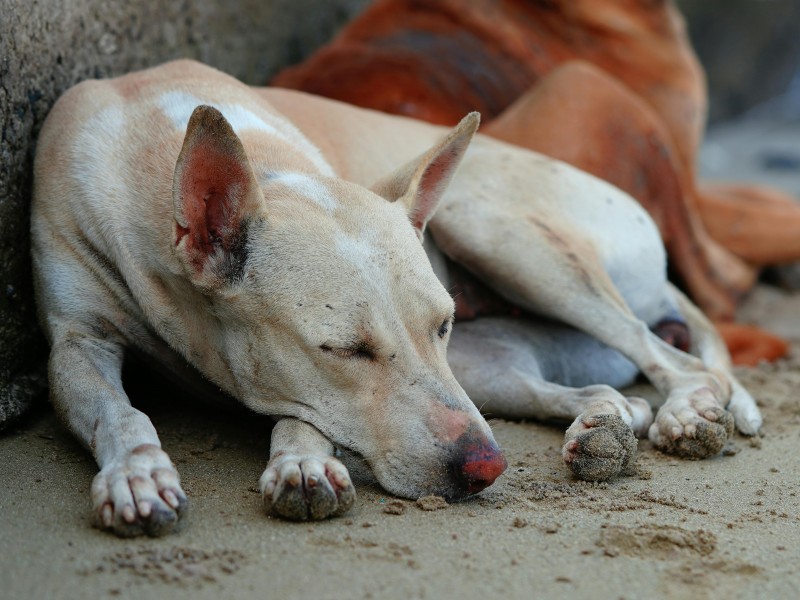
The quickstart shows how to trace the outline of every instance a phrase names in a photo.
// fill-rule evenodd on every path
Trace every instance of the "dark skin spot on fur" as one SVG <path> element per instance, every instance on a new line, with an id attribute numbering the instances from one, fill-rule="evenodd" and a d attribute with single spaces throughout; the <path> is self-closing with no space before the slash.
<path id="1" fill-rule="evenodd" d="M 100 419 L 98 418 L 94 420 L 93 429 L 93 434 L 90 443 L 90 448 L 93 453 L 96 448 L 96 439 L 97 431 L 99 427 L 100 423 Z"/>
<path id="2" fill-rule="evenodd" d="M 666 319 L 661 321 L 652 327 L 652 331 L 659 337 L 669 344 L 678 349 L 685 352 L 689 351 L 691 341 L 688 326 L 683 322 L 673 319 Z"/>

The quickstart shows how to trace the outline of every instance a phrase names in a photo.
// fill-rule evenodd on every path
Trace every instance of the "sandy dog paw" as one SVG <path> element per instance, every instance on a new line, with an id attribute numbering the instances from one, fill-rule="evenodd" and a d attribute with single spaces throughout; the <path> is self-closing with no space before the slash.
<path id="1" fill-rule="evenodd" d="M 180 486 L 178 474 L 166 453 L 156 446 L 145 444 L 135 448 L 124 457 L 105 466 L 94 478 L 91 489 L 91 493 L 97 527 L 111 531 L 122 537 L 130 537 L 138 535 L 161 536 L 174 530 L 185 513 L 188 505 L 186 497 Z"/>
<path id="2" fill-rule="evenodd" d="M 562 450 L 564 459 L 579 479 L 590 481 L 602 481 L 625 472 L 634 460 L 637 448 L 637 441 L 632 430 L 621 417 L 613 414 L 600 414 L 589 416 L 581 416 L 572 424 L 565 434 L 565 443 Z"/>
<path id="3" fill-rule="evenodd" d="M 730 412 L 722 409 L 710 389 L 706 388 L 695 392 L 689 400 L 667 402 L 659 411 L 649 433 L 649 438 L 660 450 L 686 458 L 699 459 L 710 457 L 720 452 L 734 431 L 734 419 Z"/>
<path id="4" fill-rule="evenodd" d="M 353 506 L 356 495 L 348 471 L 336 458 L 329 457 L 288 455 L 280 455 L 272 459 L 259 481 L 265 508 L 270 514 L 293 520 L 318 520 L 343 514 Z"/>

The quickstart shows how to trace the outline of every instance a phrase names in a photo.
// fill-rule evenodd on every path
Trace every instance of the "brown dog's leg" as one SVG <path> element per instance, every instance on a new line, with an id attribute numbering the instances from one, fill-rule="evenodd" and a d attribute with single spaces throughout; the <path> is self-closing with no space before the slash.
<path id="1" fill-rule="evenodd" d="M 790 196 L 774 189 L 753 185 L 714 184 L 702 186 L 697 198 L 702 220 L 712 237 L 732 252 L 751 263 L 761 265 L 800 260 L 800 205 L 796 204 Z"/>
<path id="2" fill-rule="evenodd" d="M 755 366 L 764 361 L 774 361 L 787 355 L 790 348 L 789 343 L 777 336 L 754 326 L 735 323 L 718 322 L 714 324 L 719 334 L 725 342 L 734 365 Z"/>
<path id="3" fill-rule="evenodd" d="M 487 126 L 484 133 L 502 140 L 557 158 L 608 181 L 638 199 L 656 221 L 677 271 L 684 280 L 692 295 L 707 313 L 717 318 L 732 318 L 736 299 L 751 287 L 755 278 L 755 271 L 710 238 L 696 215 L 692 181 L 679 161 L 669 133 L 655 112 L 628 88 L 588 63 L 572 61 L 555 70 Z"/>

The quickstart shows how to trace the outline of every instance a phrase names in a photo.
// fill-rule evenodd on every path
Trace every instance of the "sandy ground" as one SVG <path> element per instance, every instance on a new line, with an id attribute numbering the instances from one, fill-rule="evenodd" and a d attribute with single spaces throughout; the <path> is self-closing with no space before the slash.
<path id="1" fill-rule="evenodd" d="M 701 462 L 682 461 L 658 452 L 646 441 L 639 442 L 638 475 L 598 485 L 575 481 L 560 459 L 563 428 L 535 423 L 492 421 L 493 427 L 509 461 L 509 469 L 495 485 L 470 501 L 427 512 L 411 502 L 399 503 L 368 484 L 359 485 L 357 505 L 346 517 L 311 525 L 284 522 L 264 516 L 256 484 L 268 455 L 269 421 L 251 416 L 224 415 L 184 402 L 179 391 L 167 389 L 158 380 L 136 381 L 135 401 L 151 415 L 165 447 L 179 468 L 192 510 L 183 532 L 161 539 L 120 540 L 89 526 L 89 486 L 96 469 L 91 458 L 62 428 L 49 408 L 43 408 L 0 440 L 0 598 L 304 598 L 327 599 L 388 598 L 788 598 L 800 596 L 800 418 L 800 357 L 776 364 L 740 370 L 738 375 L 758 400 L 766 418 L 761 438 L 734 437 L 720 456 Z M 742 314 L 791 337 L 800 356 L 800 297 L 763 287 L 749 301 Z M 718 148 L 712 151 L 712 163 L 724 170 L 742 166 L 726 164 Z M 653 393 L 644 386 L 635 393 Z"/>

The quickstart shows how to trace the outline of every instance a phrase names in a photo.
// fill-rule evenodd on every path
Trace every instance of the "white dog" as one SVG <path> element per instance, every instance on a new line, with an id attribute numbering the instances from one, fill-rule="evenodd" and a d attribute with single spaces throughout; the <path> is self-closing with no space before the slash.
<path id="1" fill-rule="evenodd" d="M 141 351 L 194 388 L 226 393 L 256 411 L 279 417 L 261 486 L 267 508 L 290 519 L 322 518 L 348 510 L 355 498 L 347 471 L 333 455 L 334 445 L 362 455 L 386 490 L 408 498 L 433 493 L 456 499 L 490 486 L 507 464 L 471 399 L 496 415 L 574 420 L 566 435 L 564 456 L 580 477 L 603 480 L 624 470 L 635 452 L 633 433 L 646 433 L 662 449 L 699 458 L 718 452 L 732 431 L 731 411 L 741 431 L 755 433 L 762 422 L 752 399 L 732 377 L 725 349 L 700 313 L 665 281 L 665 256 L 655 226 L 636 203 L 611 186 L 556 161 L 478 136 L 451 183 L 479 121 L 473 114 L 451 131 L 284 90 L 250 88 L 202 64 L 180 61 L 112 80 L 84 82 L 63 95 L 46 121 L 37 149 L 32 224 L 34 270 L 41 320 L 51 343 L 50 376 L 52 401 L 73 432 L 92 450 L 100 467 L 91 490 L 99 523 L 121 535 L 165 533 L 177 524 L 186 501 L 178 477 L 147 416 L 131 406 L 119 379 L 125 351 Z M 612 389 L 631 381 L 640 369 L 667 399 L 653 422 L 650 406 Z M 455 305 L 444 286 L 464 288 L 457 312 L 480 318 L 457 326 L 446 357 Z M 650 328 L 677 339 L 690 332 L 693 357 L 662 341 Z M 426 255 L 419 240 L 437 208 Z"/>

